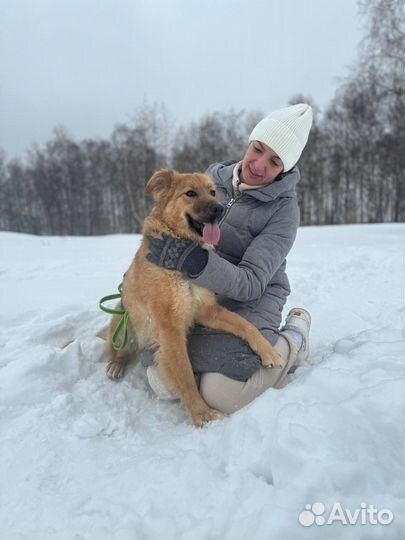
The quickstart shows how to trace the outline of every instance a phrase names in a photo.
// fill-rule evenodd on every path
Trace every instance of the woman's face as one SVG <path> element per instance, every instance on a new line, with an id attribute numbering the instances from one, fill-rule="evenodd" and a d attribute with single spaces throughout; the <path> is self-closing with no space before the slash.
<path id="1" fill-rule="evenodd" d="M 252 141 L 249 146 L 243 159 L 241 173 L 241 180 L 248 185 L 263 185 L 272 183 L 283 170 L 283 163 L 277 154 L 268 146 L 258 141 Z"/>

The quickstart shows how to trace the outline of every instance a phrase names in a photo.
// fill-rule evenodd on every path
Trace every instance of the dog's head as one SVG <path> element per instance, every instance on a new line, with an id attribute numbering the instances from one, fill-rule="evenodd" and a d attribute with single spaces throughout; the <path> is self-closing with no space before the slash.
<path id="1" fill-rule="evenodd" d="M 213 245 L 219 242 L 220 233 L 218 224 L 224 212 L 224 208 L 216 198 L 216 187 L 212 179 L 207 175 L 201 173 L 183 174 L 167 169 L 156 172 L 147 183 L 145 193 L 153 196 L 155 202 L 154 217 L 160 219 L 172 231 L 179 236 Z"/>

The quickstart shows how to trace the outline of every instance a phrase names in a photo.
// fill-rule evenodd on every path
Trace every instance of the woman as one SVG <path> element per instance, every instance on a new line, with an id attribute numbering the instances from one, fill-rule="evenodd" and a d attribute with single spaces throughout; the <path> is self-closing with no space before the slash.
<path id="1" fill-rule="evenodd" d="M 282 309 L 290 292 L 290 287 L 286 272 L 286 258 L 294 242 L 299 224 L 299 211 L 295 188 L 301 176 L 296 165 L 306 144 L 312 123 L 312 108 L 306 104 L 297 104 L 273 112 L 256 125 L 249 138 L 249 145 L 242 161 L 214 164 L 207 171 L 217 184 L 219 200 L 227 207 L 221 225 L 221 238 L 215 252 L 205 250 L 199 246 L 179 253 L 177 269 L 186 273 L 194 282 L 215 292 L 221 304 L 244 317 L 256 326 L 277 350 L 284 361 L 283 368 L 262 367 L 259 358 L 240 338 L 202 328 L 196 328 L 189 338 L 189 354 L 195 374 L 199 378 L 200 392 L 208 405 L 224 413 L 231 413 L 246 405 L 270 387 L 281 388 L 287 375 L 301 361 L 305 360 L 309 355 L 308 337 L 311 319 L 307 310 L 295 308 L 288 313 L 284 327 L 280 330 Z M 174 398 L 165 388 L 154 365 L 150 365 L 147 370 L 148 382 L 160 398 Z M 164 246 L 164 241 L 152 240 L 150 260 L 157 265 Z"/>

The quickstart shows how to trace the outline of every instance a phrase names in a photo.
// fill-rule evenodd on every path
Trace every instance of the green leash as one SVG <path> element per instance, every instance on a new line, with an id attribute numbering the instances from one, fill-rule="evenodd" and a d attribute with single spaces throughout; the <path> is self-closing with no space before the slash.
<path id="1" fill-rule="evenodd" d="M 113 315 L 121 315 L 121 318 L 112 336 L 111 343 L 112 341 L 112 346 L 116 351 L 120 351 L 126 346 L 128 339 L 128 325 L 129 317 L 127 312 L 123 309 L 115 308 L 109 308 L 103 305 L 106 302 L 122 298 L 122 293 L 123 283 L 119 284 L 118 289 L 119 293 L 114 294 L 105 296 L 99 301 L 99 306 L 101 310 L 108 314 Z M 123 331 L 124 334 L 123 337 L 119 338 Z"/>

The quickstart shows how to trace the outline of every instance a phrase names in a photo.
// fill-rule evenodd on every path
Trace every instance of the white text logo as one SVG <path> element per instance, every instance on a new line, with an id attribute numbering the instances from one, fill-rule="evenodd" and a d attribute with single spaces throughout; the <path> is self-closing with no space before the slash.
<path id="1" fill-rule="evenodd" d="M 373 525 L 387 525 L 391 523 L 394 518 L 393 514 L 390 510 L 385 508 L 381 509 L 376 508 L 372 505 L 362 502 L 359 508 L 352 510 L 345 508 L 339 503 L 334 503 L 330 512 L 325 516 L 326 509 L 324 504 L 319 501 L 314 503 L 305 505 L 305 510 L 300 513 L 298 520 L 301 525 L 307 527 L 314 525 L 320 526 L 325 525 L 329 525 L 335 523 L 340 523 L 343 525 L 352 525 L 359 524 L 364 525 L 368 524 Z"/>

